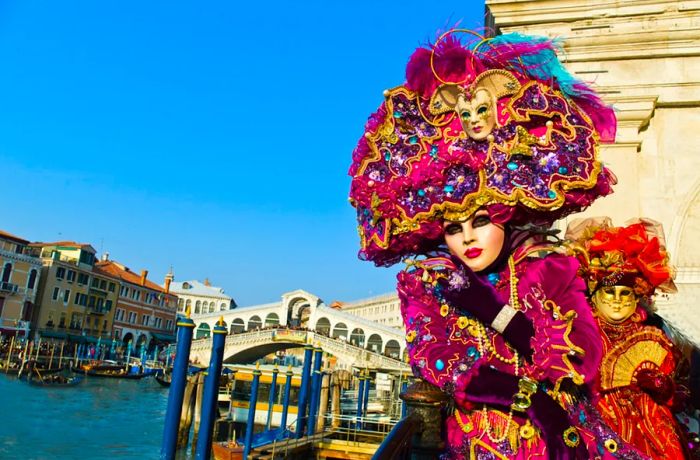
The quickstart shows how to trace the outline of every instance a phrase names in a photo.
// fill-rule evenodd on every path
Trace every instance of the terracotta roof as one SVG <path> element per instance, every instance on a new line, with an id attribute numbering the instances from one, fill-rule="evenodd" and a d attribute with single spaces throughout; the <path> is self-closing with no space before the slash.
<path id="1" fill-rule="evenodd" d="M 117 262 L 110 260 L 106 261 L 102 261 L 96 262 L 95 267 L 103 272 L 135 285 L 141 286 L 141 275 L 132 271 L 127 267 Z M 160 292 L 165 292 L 163 287 L 147 279 L 143 287 Z"/>
<path id="2" fill-rule="evenodd" d="M 12 234 L 9 233 L 2 230 L 0 230 L 0 238 L 12 240 L 19 243 L 25 244 L 29 244 L 29 241 Z"/>

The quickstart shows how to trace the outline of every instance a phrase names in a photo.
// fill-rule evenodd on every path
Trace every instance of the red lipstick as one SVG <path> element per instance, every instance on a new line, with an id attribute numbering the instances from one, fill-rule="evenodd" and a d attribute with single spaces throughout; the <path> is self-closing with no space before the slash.
<path id="1" fill-rule="evenodd" d="M 476 258 L 480 256 L 483 250 L 480 248 L 468 248 L 464 253 L 465 256 L 470 259 Z"/>

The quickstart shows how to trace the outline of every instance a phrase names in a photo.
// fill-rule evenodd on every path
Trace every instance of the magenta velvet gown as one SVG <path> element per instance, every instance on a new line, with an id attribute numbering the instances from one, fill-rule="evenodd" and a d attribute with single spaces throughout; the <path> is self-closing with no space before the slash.
<path id="1" fill-rule="evenodd" d="M 436 257 L 419 261 L 398 274 L 398 290 L 406 330 L 410 363 L 416 376 L 439 387 L 454 399 L 454 410 L 447 414 L 444 430 L 446 448 L 442 459 L 531 459 L 548 458 L 547 447 L 538 430 L 528 440 L 520 436 L 520 428 L 528 421 L 516 411 L 509 422 L 509 409 L 497 409 L 468 401 L 464 390 L 480 365 L 485 364 L 515 375 L 514 353 L 499 333 L 452 305 L 440 302 L 438 277 L 447 276 L 456 268 L 450 258 Z M 533 354 L 531 363 L 522 361 L 518 364 L 518 376 L 526 375 L 538 381 L 568 412 L 571 425 L 576 426 L 592 458 L 645 458 L 623 443 L 618 436 L 603 423 L 586 396 L 588 384 L 595 381 L 601 360 L 602 348 L 601 335 L 586 298 L 584 281 L 577 277 L 578 263 L 576 259 L 558 254 L 551 254 L 544 258 L 524 257 L 519 262 L 516 253 L 517 290 L 520 308 L 533 323 L 535 332 L 531 342 Z M 504 303 L 510 303 L 510 273 L 506 267 L 502 272 L 488 275 Z"/>

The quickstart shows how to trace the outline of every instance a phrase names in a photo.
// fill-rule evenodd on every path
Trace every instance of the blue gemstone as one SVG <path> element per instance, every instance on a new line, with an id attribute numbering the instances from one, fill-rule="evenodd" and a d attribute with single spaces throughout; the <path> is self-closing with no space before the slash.
<path id="1" fill-rule="evenodd" d="M 476 348 L 472 346 L 473 347 L 469 347 L 467 351 L 468 356 L 473 359 L 478 357 L 479 355 L 479 353 Z"/>
<path id="2" fill-rule="evenodd" d="M 430 154 L 434 156 L 437 155 L 438 151 L 438 147 L 434 145 L 431 148 Z"/>
<path id="3" fill-rule="evenodd" d="M 436 369 L 439 371 L 443 370 L 444 368 L 444 363 L 442 360 L 438 359 L 435 364 Z"/>
<path id="4" fill-rule="evenodd" d="M 518 167 L 518 165 L 514 162 L 510 162 L 507 164 L 507 168 L 512 171 L 516 170 Z"/>
<path id="5" fill-rule="evenodd" d="M 418 195 L 422 197 L 425 196 L 425 191 L 423 189 L 419 189 L 417 193 Z"/>
<path id="6" fill-rule="evenodd" d="M 447 193 L 453 192 L 454 191 L 454 187 L 451 185 L 448 185 L 444 186 L 444 191 Z"/>
<path id="7" fill-rule="evenodd" d="M 584 411 L 580 411 L 579 416 L 579 420 L 581 424 L 584 424 L 586 421 L 586 416 Z"/>
<path id="8" fill-rule="evenodd" d="M 548 197 L 551 199 L 557 198 L 556 197 L 557 195 L 555 194 L 557 193 L 552 190 L 551 189 L 548 193 Z"/>
<path id="9" fill-rule="evenodd" d="M 558 172 L 561 174 L 566 174 L 568 172 L 568 168 L 564 166 L 560 166 L 562 167 L 559 167 Z"/>
<path id="10" fill-rule="evenodd" d="M 488 281 L 493 285 L 497 284 L 500 280 L 500 275 L 497 273 L 491 273 L 487 275 L 487 277 Z"/>
<path id="11" fill-rule="evenodd" d="M 401 118 L 403 114 L 402 113 L 398 111 L 394 111 L 393 116 L 396 118 Z"/>
<path id="12" fill-rule="evenodd" d="M 390 153 L 386 153 L 384 157 L 386 161 L 388 161 L 392 158 L 391 157 Z"/>
<path id="13" fill-rule="evenodd" d="M 409 143 L 412 144 L 416 144 L 418 142 L 418 138 L 415 136 L 413 136 L 409 138 Z"/>

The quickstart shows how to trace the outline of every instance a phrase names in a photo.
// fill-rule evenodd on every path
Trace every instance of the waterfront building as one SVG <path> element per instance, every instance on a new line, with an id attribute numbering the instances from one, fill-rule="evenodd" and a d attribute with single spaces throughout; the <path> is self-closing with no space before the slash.
<path id="1" fill-rule="evenodd" d="M 235 308 L 236 304 L 233 298 L 225 293 L 223 288 L 212 286 L 208 279 L 205 279 L 203 283 L 196 280 L 191 280 L 180 282 L 175 282 L 172 272 L 167 275 L 166 279 L 170 279 L 170 291 L 178 297 L 178 313 L 184 313 L 188 307 L 192 318 L 194 318 L 219 312 L 224 312 Z"/>
<path id="2" fill-rule="evenodd" d="M 336 302 L 335 305 L 338 305 L 342 311 L 381 324 L 399 329 L 403 329 L 403 322 L 400 309 L 400 304 L 397 293 L 393 292 L 369 298 L 354 301 L 346 303 Z"/>
<path id="3" fill-rule="evenodd" d="M 177 296 L 171 292 L 167 276 L 164 288 L 147 279 L 148 271 L 143 269 L 139 275 L 117 261 L 109 260 L 106 255 L 102 259 L 95 265 L 102 271 L 119 280 L 118 297 L 114 318 L 113 333 L 114 339 L 122 341 L 125 345 L 131 342 L 135 350 L 144 345 L 150 352 L 155 346 L 175 342 L 174 334 L 176 318 Z"/>
<path id="4" fill-rule="evenodd" d="M 100 339 L 104 341 L 111 339 L 114 308 L 117 302 L 117 288 L 120 281 L 96 267 L 96 251 L 90 244 L 67 241 L 48 243 L 33 243 L 29 246 L 42 265 L 38 299 L 39 308 L 32 320 L 37 335 L 41 337 L 64 339 L 83 340 L 94 342 Z"/>
<path id="5" fill-rule="evenodd" d="M 498 32 L 516 32 L 564 38 L 562 58 L 569 70 L 581 79 L 594 82 L 599 94 L 615 108 L 619 120 L 615 144 L 601 146 L 602 159 L 619 178 L 615 193 L 596 202 L 584 213 L 571 216 L 559 225 L 563 230 L 572 218 L 608 215 L 620 226 L 629 218 L 646 217 L 662 222 L 667 238 L 667 248 L 676 271 L 677 294 L 657 296 L 656 305 L 661 315 L 670 320 L 690 337 L 700 338 L 700 317 L 695 310 L 700 298 L 700 210 L 700 158 L 695 149 L 700 142 L 700 131 L 696 128 L 700 122 L 700 81 L 697 77 L 700 67 L 700 9 L 694 2 L 631 0 L 601 0 L 594 2 L 571 0 L 487 0 L 487 27 Z"/>
<path id="6" fill-rule="evenodd" d="M 0 286 L 0 334 L 13 334 L 18 333 L 25 336 L 29 336 L 30 322 L 34 312 L 41 273 L 41 261 L 31 255 L 28 246 L 30 241 L 0 230 L 0 267 L 1 271 Z"/>

